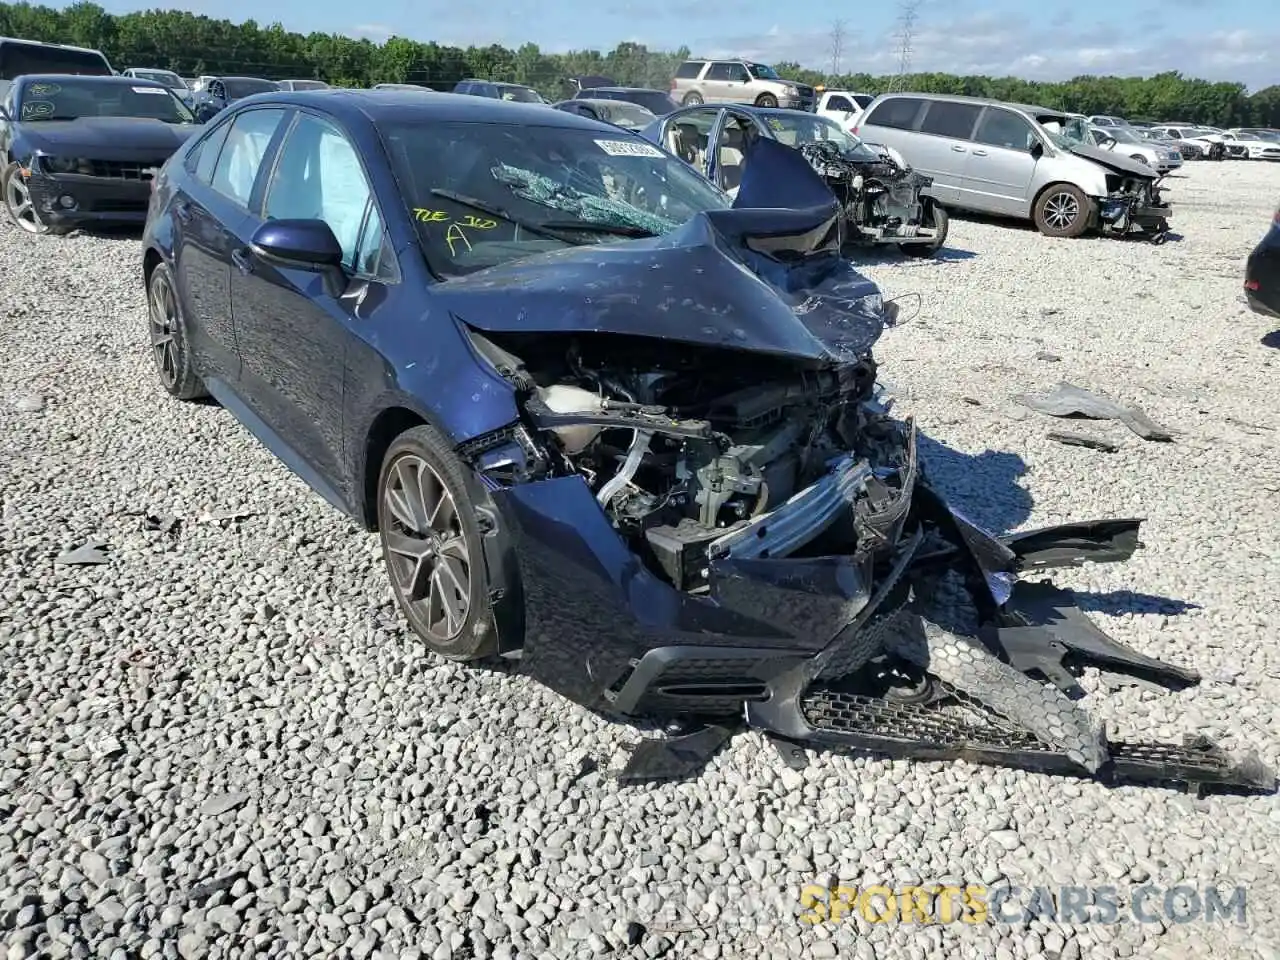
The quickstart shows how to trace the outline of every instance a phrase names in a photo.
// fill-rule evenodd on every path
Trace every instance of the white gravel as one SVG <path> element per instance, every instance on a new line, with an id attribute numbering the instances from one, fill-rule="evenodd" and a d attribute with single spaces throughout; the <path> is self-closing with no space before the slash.
<path id="1" fill-rule="evenodd" d="M 0 677 L 0 934 L 9 960 L 31 957 L 537 957 L 624 956 L 921 958 L 1277 957 L 1280 808 L 1276 799 L 1188 796 L 960 764 L 889 762 L 811 754 L 804 772 L 789 771 L 760 735 L 741 735 L 696 782 L 620 790 L 604 775 L 634 731 L 607 723 L 530 682 L 429 658 L 394 617 L 376 546 L 283 469 L 222 409 L 170 401 L 155 383 L 146 349 L 139 248 L 132 238 L 32 238 L 0 225 Z M 1206 682 L 1182 694 L 1095 690 L 1085 703 L 1116 732 L 1157 739 L 1198 731 L 1280 763 L 1277 512 L 1280 414 L 1274 350 L 1259 342 L 1271 328 L 1243 308 L 1241 266 L 1280 198 L 1280 165 L 1200 163 L 1170 182 L 1180 242 L 1054 241 L 1017 226 L 957 220 L 945 263 L 878 258 L 868 269 L 890 296 L 920 292 L 920 315 L 884 337 L 881 370 L 921 419 L 934 478 L 980 522 L 1004 528 L 1107 515 L 1147 516 L 1146 547 L 1132 562 L 1055 575 L 1058 583 L 1093 592 L 1093 617 L 1137 649 L 1200 669 Z M 848 883 L 1113 884 L 1123 900 L 1138 883 L 1246 885 L 1249 923 L 871 925 L 860 920 L 810 929 L 794 917 L 799 887 L 818 878 Z M 1115 455 L 1056 444 L 1045 433 L 1074 426 L 1013 405 L 1012 395 L 1048 389 L 1061 378 L 1138 405 L 1179 434 L 1175 444 L 1145 443 L 1116 423 L 1077 427 L 1120 444 Z M 108 544 L 103 566 L 55 565 L 55 556 L 96 538 Z M 176 536 L 149 527 L 145 514 L 181 518 Z"/>

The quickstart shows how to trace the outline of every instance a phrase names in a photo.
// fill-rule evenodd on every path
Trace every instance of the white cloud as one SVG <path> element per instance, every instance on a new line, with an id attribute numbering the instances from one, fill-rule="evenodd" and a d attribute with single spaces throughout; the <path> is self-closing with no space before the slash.
<path id="1" fill-rule="evenodd" d="M 1135 33 L 1102 24 L 1085 24 L 1058 18 L 1049 29 L 1024 20 L 986 13 L 945 22 L 920 24 L 912 39 L 912 71 L 1014 77 L 1032 80 L 1062 80 L 1086 73 L 1141 77 L 1173 69 L 1188 77 L 1244 83 L 1254 90 L 1280 81 L 1273 52 L 1280 46 L 1280 33 L 1243 29 L 1224 29 L 1205 35 L 1174 36 L 1164 32 Z M 830 37 L 828 30 L 788 32 L 776 28 L 763 35 L 702 38 L 689 45 L 707 56 L 746 56 L 766 62 L 794 61 L 819 70 L 829 65 Z M 842 70 L 880 75 L 897 72 L 900 44 L 890 29 L 876 36 L 850 32 L 842 42 Z"/>
<path id="2" fill-rule="evenodd" d="M 376 40 L 384 40 L 390 37 L 395 31 L 390 27 L 379 24 L 360 24 L 351 28 L 351 33 L 357 36 L 366 37 Z"/>

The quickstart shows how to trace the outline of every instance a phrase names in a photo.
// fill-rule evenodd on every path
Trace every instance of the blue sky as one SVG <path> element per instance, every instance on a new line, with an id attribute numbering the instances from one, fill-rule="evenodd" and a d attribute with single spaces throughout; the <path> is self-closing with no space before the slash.
<path id="1" fill-rule="evenodd" d="M 897 68 L 897 0 L 855 4 L 833 0 L 781 3 L 771 0 L 497 0 L 470 4 L 449 0 L 386 0 L 357 4 L 344 0 L 193 0 L 182 8 L 236 20 L 255 18 L 262 26 L 277 19 L 290 30 L 336 32 L 382 40 L 391 34 L 458 45 L 500 43 L 513 47 L 530 41 L 549 51 L 589 48 L 607 50 L 625 39 L 672 50 L 684 44 L 704 56 L 734 53 L 766 61 L 793 60 L 815 67 L 830 65 L 832 24 L 845 18 L 842 69 L 892 74 Z M 1280 21 L 1272 0 L 969 0 L 921 0 L 913 38 L 913 69 L 1059 80 L 1082 73 L 1148 74 L 1170 69 L 1209 79 L 1242 81 L 1254 90 L 1280 81 Z M 110 0 L 103 5 L 113 14 L 163 5 L 163 0 L 144 3 Z"/>

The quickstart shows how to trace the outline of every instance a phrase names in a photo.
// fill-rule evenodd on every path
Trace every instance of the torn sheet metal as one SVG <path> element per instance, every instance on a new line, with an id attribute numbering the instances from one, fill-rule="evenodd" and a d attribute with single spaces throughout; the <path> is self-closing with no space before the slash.
<path id="1" fill-rule="evenodd" d="M 109 546 L 106 541 L 98 539 L 91 539 L 82 545 L 59 554 L 55 559 L 55 563 L 61 565 L 101 565 L 109 562 L 108 554 Z"/>
<path id="2" fill-rule="evenodd" d="M 1024 394 L 1012 398 L 1017 402 L 1038 412 L 1057 417 L 1081 416 L 1091 419 L 1120 421 L 1134 433 L 1146 440 L 1166 442 L 1174 440 L 1174 434 L 1152 421 L 1143 410 L 1136 406 L 1125 406 L 1067 382 L 1060 382 L 1049 394 L 1039 397 Z"/>

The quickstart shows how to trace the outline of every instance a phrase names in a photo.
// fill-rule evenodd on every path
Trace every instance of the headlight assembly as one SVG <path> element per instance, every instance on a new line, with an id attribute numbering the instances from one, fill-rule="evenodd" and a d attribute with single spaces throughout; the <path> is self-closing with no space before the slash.
<path id="1" fill-rule="evenodd" d="M 81 161 L 77 158 L 51 157 L 46 156 L 42 158 L 42 165 L 49 173 L 58 174 L 74 173 L 78 171 L 81 165 Z"/>

